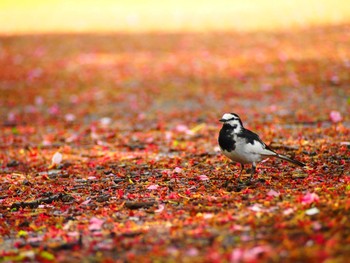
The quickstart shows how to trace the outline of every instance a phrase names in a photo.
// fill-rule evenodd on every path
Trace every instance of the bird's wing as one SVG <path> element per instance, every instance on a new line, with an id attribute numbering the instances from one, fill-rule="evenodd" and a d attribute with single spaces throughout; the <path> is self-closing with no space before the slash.
<path id="1" fill-rule="evenodd" d="M 274 156 L 292 163 L 299 166 L 305 166 L 305 164 L 299 161 L 295 160 L 283 155 L 279 154 L 274 151 L 262 141 L 258 135 L 253 132 L 249 130 L 245 129 L 243 133 L 241 135 L 237 135 L 246 140 L 246 144 L 245 149 L 246 147 L 246 152 L 252 154 L 259 154 L 265 156 Z"/>
<path id="2" fill-rule="evenodd" d="M 246 141 L 247 146 L 245 147 L 247 148 L 249 152 L 269 156 L 274 156 L 278 155 L 278 154 L 265 144 L 260 138 L 257 134 L 247 129 L 245 129 L 243 133 L 241 135 L 237 135 L 240 137 L 245 139 Z"/>

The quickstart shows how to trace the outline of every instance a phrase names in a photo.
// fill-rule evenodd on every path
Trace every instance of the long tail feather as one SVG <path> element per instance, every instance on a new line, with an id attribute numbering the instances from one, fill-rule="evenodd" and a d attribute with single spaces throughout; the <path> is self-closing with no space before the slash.
<path id="1" fill-rule="evenodd" d="M 275 156 L 281 159 L 285 160 L 289 162 L 302 167 L 306 166 L 307 165 L 299 161 L 295 160 L 283 155 L 277 154 L 279 155 Z"/>

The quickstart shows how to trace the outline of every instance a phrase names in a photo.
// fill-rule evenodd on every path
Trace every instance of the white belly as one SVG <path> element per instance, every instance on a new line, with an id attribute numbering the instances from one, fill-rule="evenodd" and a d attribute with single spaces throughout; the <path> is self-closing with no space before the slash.
<path id="1" fill-rule="evenodd" d="M 229 152 L 225 150 L 221 150 L 225 156 L 226 156 L 233 161 L 236 162 L 244 164 L 260 162 L 262 160 L 269 157 L 263 154 L 266 150 L 262 148 L 261 144 L 255 143 L 254 145 L 245 143 L 246 142 L 240 141 L 242 142 L 236 142 L 235 147 L 236 145 L 235 150 Z"/>

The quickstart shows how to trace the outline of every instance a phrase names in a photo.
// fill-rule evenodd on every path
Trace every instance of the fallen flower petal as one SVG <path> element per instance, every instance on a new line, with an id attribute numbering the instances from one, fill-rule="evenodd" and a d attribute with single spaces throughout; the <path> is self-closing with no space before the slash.
<path id="1" fill-rule="evenodd" d="M 94 217 L 90 219 L 89 229 L 90 231 L 94 231 L 101 230 L 103 223 L 104 225 L 104 220 Z"/>
<path id="2" fill-rule="evenodd" d="M 87 199 L 87 200 L 81 203 L 81 205 L 86 205 L 91 202 L 91 199 Z"/>
<path id="3" fill-rule="evenodd" d="M 270 252 L 271 250 L 271 248 L 267 246 L 257 246 L 249 249 L 237 248 L 233 250 L 231 254 L 230 261 L 231 263 L 246 262 L 254 262 L 258 259 L 261 254 Z"/>
<path id="4" fill-rule="evenodd" d="M 155 184 L 151 185 L 146 188 L 149 190 L 154 190 L 158 189 L 159 185 Z"/>
<path id="5" fill-rule="evenodd" d="M 86 179 L 91 180 L 96 180 L 96 177 L 94 176 L 90 176 Z"/>
<path id="6" fill-rule="evenodd" d="M 100 121 L 101 125 L 106 127 L 110 125 L 112 121 L 112 119 L 108 117 L 104 117 L 100 119 Z"/>
<path id="7" fill-rule="evenodd" d="M 244 254 L 244 253 L 243 249 L 239 248 L 237 248 L 233 250 L 230 257 L 230 262 L 233 263 L 237 263 L 242 261 Z"/>
<path id="8" fill-rule="evenodd" d="M 80 235 L 78 231 L 74 231 L 72 232 L 68 232 L 67 235 L 71 237 L 79 237 L 79 235 Z"/>
<path id="9" fill-rule="evenodd" d="M 203 216 L 204 219 L 210 219 L 214 217 L 215 216 L 211 213 L 204 213 Z"/>
<path id="10" fill-rule="evenodd" d="M 164 210 L 165 206 L 164 204 L 159 204 L 158 207 L 159 208 L 154 211 L 156 213 L 160 213 Z"/>
<path id="11" fill-rule="evenodd" d="M 280 193 L 272 189 L 267 193 L 268 196 L 272 196 L 276 197 L 280 196 Z"/>
<path id="12" fill-rule="evenodd" d="M 259 204 L 255 204 L 251 206 L 250 205 L 249 209 L 255 212 L 259 212 L 263 210 L 261 205 Z"/>
<path id="13" fill-rule="evenodd" d="M 189 130 L 187 126 L 182 124 L 180 124 L 176 126 L 176 131 L 181 132 L 187 132 Z"/>
<path id="14" fill-rule="evenodd" d="M 335 123 L 338 122 L 342 121 L 343 118 L 342 117 L 340 112 L 336 111 L 331 111 L 330 114 L 330 120 Z"/>
<path id="15" fill-rule="evenodd" d="M 177 167 L 172 171 L 175 173 L 182 173 L 183 169 L 179 168 L 181 167 Z"/>
<path id="16" fill-rule="evenodd" d="M 199 180 L 205 181 L 210 180 L 209 177 L 203 174 L 204 175 L 200 175 L 198 176 Z"/>
<path id="17" fill-rule="evenodd" d="M 321 211 L 316 207 L 312 207 L 314 208 L 311 208 L 305 211 L 305 214 L 311 216 L 311 215 L 315 215 L 319 213 Z"/>
<path id="18" fill-rule="evenodd" d="M 72 122 L 76 120 L 76 116 L 73 114 L 69 113 L 65 115 L 65 120 L 68 122 Z"/>
<path id="19" fill-rule="evenodd" d="M 61 163 L 61 162 L 63 158 L 62 154 L 58 152 L 57 152 L 53 155 L 52 160 L 52 164 L 56 164 L 56 165 Z"/>
<path id="20" fill-rule="evenodd" d="M 186 253 L 188 256 L 192 256 L 193 257 L 198 255 L 199 253 L 198 249 L 194 248 L 189 248 L 191 249 L 188 249 Z"/>
<path id="21" fill-rule="evenodd" d="M 293 208 L 289 208 L 283 211 L 284 216 L 285 215 L 289 215 L 293 213 L 294 211 L 294 209 Z"/>
<path id="22" fill-rule="evenodd" d="M 318 201 L 319 200 L 319 196 L 315 193 L 309 193 L 305 194 L 302 198 L 302 204 L 310 204 Z"/>

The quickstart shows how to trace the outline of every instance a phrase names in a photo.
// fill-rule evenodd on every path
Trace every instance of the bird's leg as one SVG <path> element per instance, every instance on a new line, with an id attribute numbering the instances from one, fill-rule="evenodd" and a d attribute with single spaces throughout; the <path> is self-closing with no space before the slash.
<path id="1" fill-rule="evenodd" d="M 233 181 L 234 173 L 234 171 L 232 170 L 230 165 L 228 165 L 228 169 L 230 170 L 232 174 L 228 180 L 226 180 L 226 182 L 222 185 L 225 187 L 227 187 L 229 183 L 229 182 Z"/>
<path id="2" fill-rule="evenodd" d="M 252 164 L 251 175 L 249 179 L 249 181 L 251 181 L 256 171 L 256 165 L 254 161 Z"/>
<path id="3" fill-rule="evenodd" d="M 239 182 L 241 182 L 241 178 L 240 180 L 243 170 L 244 170 L 244 164 L 242 163 L 240 163 L 241 167 L 240 173 L 238 179 Z"/>

